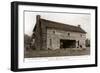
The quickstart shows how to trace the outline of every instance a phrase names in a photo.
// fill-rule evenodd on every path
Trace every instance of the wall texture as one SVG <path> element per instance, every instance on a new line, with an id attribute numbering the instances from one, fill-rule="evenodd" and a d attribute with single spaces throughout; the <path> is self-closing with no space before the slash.
<path id="1" fill-rule="evenodd" d="M 60 39 L 72 40 L 76 40 L 76 47 L 78 47 L 78 46 L 77 43 L 78 45 L 77 41 L 79 41 L 79 44 L 82 45 L 83 48 L 85 48 L 85 46 L 86 34 L 74 32 L 66 31 L 61 30 L 53 29 L 48 28 L 47 31 L 47 48 L 58 49 L 60 48 Z M 53 42 L 51 44 L 50 46 L 50 42 Z M 70 35 L 68 35 L 69 32 Z M 52 41 L 50 41 L 50 40 L 51 40 Z"/>

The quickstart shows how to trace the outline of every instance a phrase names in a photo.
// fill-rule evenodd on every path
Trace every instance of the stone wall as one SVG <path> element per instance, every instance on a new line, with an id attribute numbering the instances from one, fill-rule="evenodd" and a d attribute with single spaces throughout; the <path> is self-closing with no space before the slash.
<path id="1" fill-rule="evenodd" d="M 35 34 L 35 44 L 34 42 L 35 48 L 38 50 L 42 50 L 40 49 L 44 50 L 45 49 L 46 51 L 47 47 L 46 44 L 47 46 L 46 42 L 48 42 L 46 40 L 47 36 L 46 38 L 47 34 L 46 25 L 45 27 L 46 23 L 42 21 L 41 22 L 40 16 L 37 16 L 36 19 L 37 19 L 36 24 L 36 28 L 34 32 Z"/>
<path id="2" fill-rule="evenodd" d="M 79 45 L 78 47 L 78 42 L 79 40 L 79 44 L 82 45 L 82 48 L 85 48 L 85 46 L 86 34 L 75 32 L 66 31 L 55 29 L 47 28 L 47 48 L 54 49 L 59 49 L 60 47 L 60 39 L 67 39 L 72 40 L 76 40 L 76 48 L 80 47 L 79 48 L 81 47 Z"/>
<path id="3" fill-rule="evenodd" d="M 42 44 L 42 40 L 39 39 L 42 39 L 41 27 L 40 20 L 40 16 L 38 14 L 36 17 L 36 27 L 35 25 L 36 29 L 34 30 L 35 36 L 35 44 L 34 42 L 35 49 L 40 50 L 42 46 L 41 42 Z"/>

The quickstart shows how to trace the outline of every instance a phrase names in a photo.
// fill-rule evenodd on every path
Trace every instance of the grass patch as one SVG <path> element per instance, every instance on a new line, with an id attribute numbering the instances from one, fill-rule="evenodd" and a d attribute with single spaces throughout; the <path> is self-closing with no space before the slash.
<path id="1" fill-rule="evenodd" d="M 89 55 L 90 53 L 90 48 L 84 48 L 86 49 L 79 48 L 81 49 L 73 48 L 65 48 L 67 49 L 63 49 L 51 50 L 33 50 L 25 51 L 24 56 L 25 58 L 29 58 L 40 57 L 49 57 L 62 56 L 74 56 L 85 55 Z"/>

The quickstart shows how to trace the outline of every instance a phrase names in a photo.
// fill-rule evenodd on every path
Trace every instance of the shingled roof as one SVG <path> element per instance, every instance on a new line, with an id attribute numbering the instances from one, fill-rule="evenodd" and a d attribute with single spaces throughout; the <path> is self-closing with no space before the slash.
<path id="1" fill-rule="evenodd" d="M 46 27 L 49 28 L 59 29 L 62 30 L 75 32 L 86 33 L 81 27 L 69 25 L 70 24 L 65 24 L 57 22 L 56 22 L 49 20 L 44 19 L 40 19 L 41 23 L 44 21 L 46 23 Z"/>

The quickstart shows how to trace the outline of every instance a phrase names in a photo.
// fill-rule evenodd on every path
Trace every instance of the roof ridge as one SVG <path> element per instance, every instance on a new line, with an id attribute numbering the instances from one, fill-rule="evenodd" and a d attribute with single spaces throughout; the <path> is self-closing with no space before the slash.
<path id="1" fill-rule="evenodd" d="M 46 23 L 46 27 L 51 28 L 59 29 L 62 30 L 75 32 L 85 33 L 87 32 L 80 27 L 72 25 L 62 23 L 58 22 L 45 19 L 41 18 L 40 19 L 41 23 L 43 21 Z M 57 24 L 58 24 L 58 25 L 57 26 Z M 43 26 L 44 26 L 44 25 L 43 24 Z"/>
<path id="2" fill-rule="evenodd" d="M 79 27 L 74 25 L 66 24 L 59 22 L 54 21 L 41 18 L 40 20 L 43 20 L 55 23 L 60 24 L 61 24 L 73 27 L 79 28 Z"/>

